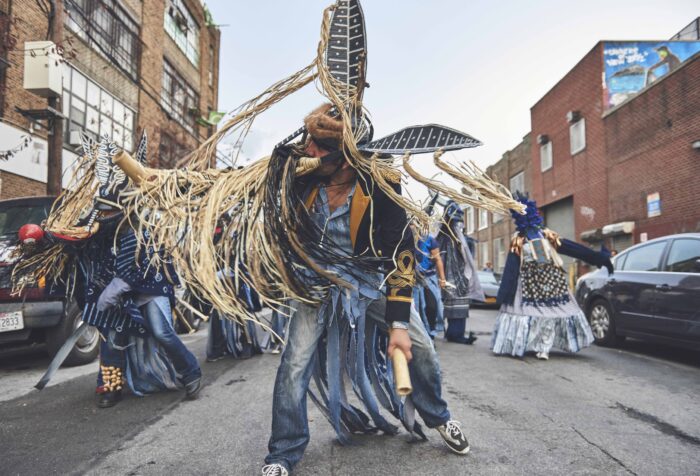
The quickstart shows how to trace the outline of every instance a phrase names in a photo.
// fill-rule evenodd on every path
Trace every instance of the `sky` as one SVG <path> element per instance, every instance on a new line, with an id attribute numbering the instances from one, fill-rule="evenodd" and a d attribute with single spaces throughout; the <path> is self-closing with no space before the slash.
<path id="1" fill-rule="evenodd" d="M 500 159 L 503 153 L 515 147 L 530 128 L 530 108 L 600 40 L 666 40 L 700 15 L 700 5 L 697 0 L 636 0 L 499 0 L 401 0 L 364 0 L 362 4 L 365 15 L 368 49 L 367 81 L 371 84 L 364 97 L 364 104 L 371 114 L 376 139 L 406 126 L 435 122 L 466 132 L 482 141 L 484 146 L 455 153 L 457 160 L 472 160 L 484 168 Z M 207 4 L 221 30 L 219 111 L 228 111 L 263 91 L 266 87 L 311 63 L 318 43 L 323 10 L 332 0 L 208 0 Z M 272 108 L 258 119 L 243 148 L 242 157 L 255 160 L 270 153 L 272 146 L 300 126 L 304 116 L 322 102 L 323 98 L 312 84 Z M 429 155 L 414 159 L 420 171 L 431 176 L 433 171 Z"/>

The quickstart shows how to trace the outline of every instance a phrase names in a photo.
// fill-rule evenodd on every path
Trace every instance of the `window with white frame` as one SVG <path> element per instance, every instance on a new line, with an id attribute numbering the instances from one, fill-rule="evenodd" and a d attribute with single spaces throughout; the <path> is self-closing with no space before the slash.
<path id="1" fill-rule="evenodd" d="M 479 209 L 478 222 L 478 230 L 482 230 L 488 227 L 488 211 L 483 209 Z"/>
<path id="2" fill-rule="evenodd" d="M 480 242 L 478 250 L 479 250 L 479 255 L 478 259 L 479 263 L 479 269 L 483 269 L 490 260 L 489 257 L 489 242 Z"/>
<path id="3" fill-rule="evenodd" d="M 475 230 L 475 223 L 474 208 L 471 206 L 466 206 L 464 210 L 466 218 L 466 226 L 467 234 L 472 234 Z"/>
<path id="4" fill-rule="evenodd" d="M 551 141 L 540 145 L 540 153 L 541 167 L 541 171 L 549 170 L 552 166 L 552 142 Z"/>
<path id="5" fill-rule="evenodd" d="M 165 30 L 193 65 L 198 66 L 199 62 L 199 27 L 182 0 L 169 0 L 165 13 L 164 26 Z"/>
<path id="6" fill-rule="evenodd" d="M 63 115 L 67 118 L 64 130 L 64 142 L 69 143 L 71 131 L 82 131 L 93 139 L 106 135 L 118 145 L 128 151 L 133 151 L 134 129 L 134 118 L 135 112 L 125 104 L 73 67 L 66 65 L 63 76 L 63 97 L 62 101 Z"/>
<path id="7" fill-rule="evenodd" d="M 494 240 L 494 253 L 493 268 L 495 272 L 502 272 L 505 266 L 506 256 L 505 237 L 501 237 Z"/>
<path id="8" fill-rule="evenodd" d="M 517 192 L 526 193 L 525 186 L 525 182 L 524 171 L 515 175 L 510 178 L 510 189 L 511 193 L 515 194 Z"/>
<path id="9" fill-rule="evenodd" d="M 504 219 L 504 215 L 499 213 L 495 213 L 494 211 L 492 222 L 495 224 L 500 222 Z"/>
<path id="10" fill-rule="evenodd" d="M 581 119 L 569 125 L 570 139 L 570 151 L 572 155 L 573 155 L 585 149 L 586 145 L 585 128 L 585 119 Z"/>

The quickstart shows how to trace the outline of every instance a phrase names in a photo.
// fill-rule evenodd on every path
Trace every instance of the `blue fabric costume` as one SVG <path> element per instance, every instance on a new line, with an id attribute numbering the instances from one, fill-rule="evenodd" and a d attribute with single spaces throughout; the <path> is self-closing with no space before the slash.
<path id="1" fill-rule="evenodd" d="M 519 200 L 527 206 L 525 216 L 512 212 L 518 232 L 513 240 L 507 260 L 497 298 L 501 305 L 494 329 L 491 346 L 494 353 L 523 357 L 526 352 L 535 352 L 539 358 L 547 359 L 552 348 L 557 348 L 569 352 L 576 352 L 592 343 L 594 339 L 589 325 L 583 312 L 578 306 L 568 287 L 567 276 L 561 265 L 560 253 L 601 267 L 605 265 L 612 274 L 609 252 L 598 253 L 574 242 L 562 238 L 544 227 L 535 202 L 519 195 Z"/>
<path id="2" fill-rule="evenodd" d="M 435 238 L 431 235 L 426 235 L 426 237 L 418 240 L 416 250 L 416 285 L 413 292 L 414 305 L 421 317 L 428 333 L 433 337 L 439 332 L 444 330 L 444 325 L 442 296 L 440 288 L 435 264 L 431 256 L 432 250 L 439 249 L 439 244 Z"/>

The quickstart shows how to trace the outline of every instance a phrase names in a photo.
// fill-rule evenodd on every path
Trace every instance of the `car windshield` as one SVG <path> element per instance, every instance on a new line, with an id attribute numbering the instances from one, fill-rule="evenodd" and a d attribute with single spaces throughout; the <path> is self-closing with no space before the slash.
<path id="1" fill-rule="evenodd" d="M 493 273 L 484 271 L 479 271 L 478 273 L 479 281 L 482 283 L 494 284 L 498 284 L 498 282 L 496 278 Z"/>
<path id="2" fill-rule="evenodd" d="M 46 219 L 51 204 L 39 205 L 34 205 L 30 206 L 17 204 L 17 205 L 0 208 L 0 236 L 7 236 L 18 232 L 19 228 L 26 224 L 30 223 L 39 224 Z"/>

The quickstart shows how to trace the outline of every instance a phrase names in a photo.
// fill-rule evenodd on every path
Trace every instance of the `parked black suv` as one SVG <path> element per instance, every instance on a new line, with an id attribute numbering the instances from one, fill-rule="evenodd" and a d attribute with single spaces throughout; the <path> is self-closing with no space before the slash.
<path id="1" fill-rule="evenodd" d="M 655 341 L 700 350 L 700 232 L 667 236 L 631 247 L 613 258 L 615 273 L 611 277 L 604 268 L 587 274 L 579 279 L 576 286 L 576 298 L 588 317 L 597 343 L 604 345 L 613 345 L 627 336 Z"/>
<path id="2" fill-rule="evenodd" d="M 0 201 L 0 356 L 12 354 L 30 349 L 45 349 L 51 357 L 57 352 L 81 320 L 81 311 L 76 302 L 66 302 L 62 291 L 53 289 L 41 282 L 39 287 L 28 288 L 19 296 L 11 296 L 11 274 L 15 263 L 11 257 L 18 240 L 17 232 L 22 225 L 29 223 L 40 224 L 47 216 L 56 197 L 29 197 Z M 83 335 L 65 361 L 65 365 L 80 365 L 91 362 L 97 357 L 99 350 L 99 335 L 94 328 L 89 328 Z"/>

